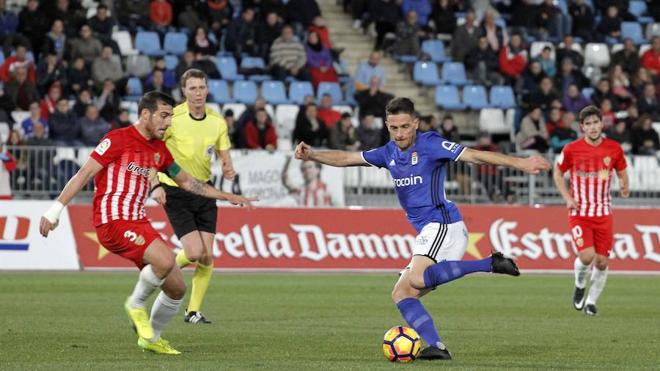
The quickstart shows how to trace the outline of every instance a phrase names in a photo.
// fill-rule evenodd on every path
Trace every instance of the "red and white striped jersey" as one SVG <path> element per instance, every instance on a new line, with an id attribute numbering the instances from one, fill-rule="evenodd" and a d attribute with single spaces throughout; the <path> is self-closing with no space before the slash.
<path id="1" fill-rule="evenodd" d="M 144 219 L 146 216 L 144 208 L 144 203 L 148 195 L 150 184 L 149 180 L 150 172 L 157 171 L 165 172 L 175 161 L 162 140 L 146 140 L 133 125 L 125 128 L 114 130 L 107 134 L 95 149 L 90 156 L 104 167 L 95 177 L 95 191 L 93 202 L 94 225 L 98 226 L 116 220 L 125 220 L 130 221 Z"/>
<path id="2" fill-rule="evenodd" d="M 298 204 L 301 206 L 311 207 L 312 206 L 332 206 L 332 202 L 331 193 L 326 183 L 320 180 L 318 180 L 305 185 L 297 190 L 298 194 Z"/>
<path id="3" fill-rule="evenodd" d="M 589 145 L 585 139 L 579 139 L 565 146 L 557 161 L 559 170 L 570 173 L 570 180 L 571 194 L 578 204 L 578 210 L 571 210 L 570 216 L 593 217 L 599 217 L 611 215 L 611 185 L 613 170 L 618 172 L 626 169 L 627 165 L 621 146 L 616 141 L 606 138 L 597 146 Z"/>

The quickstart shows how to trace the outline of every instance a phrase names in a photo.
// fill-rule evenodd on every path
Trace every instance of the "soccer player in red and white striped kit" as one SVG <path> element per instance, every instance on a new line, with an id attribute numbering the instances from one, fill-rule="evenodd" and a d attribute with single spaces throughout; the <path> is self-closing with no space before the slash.
<path id="1" fill-rule="evenodd" d="M 603 137 L 603 126 L 601 112 L 596 106 L 590 105 L 581 110 L 579 114 L 580 126 L 585 136 L 565 146 L 561 154 L 557 159 L 553 179 L 569 209 L 569 225 L 573 241 L 579 252 L 574 264 L 575 276 L 575 284 L 573 303 L 576 310 L 583 310 L 588 315 L 597 315 L 596 303 L 606 284 L 609 257 L 613 242 L 613 220 L 611 194 L 612 173 L 616 172 L 619 181 L 621 197 L 629 197 L 629 183 L 626 169 L 627 165 L 622 148 L 617 142 Z M 588 294 L 585 304 L 586 278 L 591 263 L 594 265 Z M 570 172 L 570 192 L 567 187 L 563 177 L 565 172 Z"/>

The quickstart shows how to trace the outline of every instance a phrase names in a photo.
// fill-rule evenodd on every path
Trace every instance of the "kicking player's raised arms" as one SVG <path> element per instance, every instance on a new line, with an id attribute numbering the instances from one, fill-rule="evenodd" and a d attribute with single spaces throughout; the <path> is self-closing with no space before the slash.
<path id="1" fill-rule="evenodd" d="M 469 162 L 476 164 L 486 164 L 511 167 L 515 168 L 530 174 L 537 174 L 544 170 L 550 170 L 551 166 L 547 160 L 537 154 L 526 158 L 514 157 L 495 152 L 474 150 L 467 147 L 458 160 Z"/>
<path id="2" fill-rule="evenodd" d="M 335 151 L 314 151 L 311 146 L 301 141 L 296 148 L 295 153 L 295 158 L 301 160 L 312 160 L 324 164 L 337 167 L 362 166 L 371 166 L 363 159 L 361 152 Z"/>

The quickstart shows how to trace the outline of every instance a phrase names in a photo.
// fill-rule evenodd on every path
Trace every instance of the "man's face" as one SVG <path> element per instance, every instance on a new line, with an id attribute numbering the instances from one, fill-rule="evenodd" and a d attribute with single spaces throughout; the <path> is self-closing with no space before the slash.
<path id="1" fill-rule="evenodd" d="M 59 112 L 63 113 L 67 113 L 69 108 L 69 106 L 68 101 L 62 99 L 58 102 L 56 107 Z"/>
<path id="2" fill-rule="evenodd" d="M 186 81 L 185 86 L 182 90 L 187 102 L 194 107 L 198 108 L 205 105 L 208 93 L 208 88 L 207 84 L 206 79 L 202 78 L 192 77 Z"/>
<path id="3" fill-rule="evenodd" d="M 596 141 L 601 137 L 603 126 L 602 121 L 596 115 L 592 115 L 585 118 L 582 122 L 580 126 L 587 137 L 592 141 Z"/>
<path id="4" fill-rule="evenodd" d="M 90 38 L 92 34 L 91 29 L 89 26 L 86 25 L 82 27 L 80 33 L 82 38 L 86 39 Z"/>
<path id="5" fill-rule="evenodd" d="M 258 110 L 260 111 L 257 111 L 255 117 L 257 121 L 257 123 L 261 124 L 265 124 L 267 120 L 268 117 L 266 112 L 262 110 Z"/>
<path id="6" fill-rule="evenodd" d="M 30 104 L 29 108 L 31 116 L 36 117 L 40 116 L 40 107 L 38 103 L 34 103 Z"/>
<path id="7" fill-rule="evenodd" d="M 159 102 L 156 111 L 152 112 L 146 109 L 142 111 L 142 115 L 146 120 L 147 124 L 146 125 L 147 131 L 151 139 L 163 139 L 167 129 L 171 124 L 171 120 L 173 112 L 173 107 L 163 102 Z"/>
<path id="8" fill-rule="evenodd" d="M 156 87 L 160 87 L 162 86 L 164 81 L 163 72 L 158 70 L 156 70 L 153 74 L 153 85 Z"/>
<path id="9" fill-rule="evenodd" d="M 23 60 L 25 59 L 27 54 L 27 50 L 25 47 L 21 46 L 16 49 L 16 53 L 15 55 L 18 60 Z"/>
<path id="10" fill-rule="evenodd" d="M 328 109 L 332 108 L 332 97 L 328 95 L 324 95 L 321 100 L 321 105 L 324 109 Z"/>
<path id="11" fill-rule="evenodd" d="M 282 30 L 282 35 L 281 33 L 282 38 L 286 41 L 289 41 L 293 39 L 293 30 L 289 27 L 284 27 Z"/>
<path id="12" fill-rule="evenodd" d="M 97 120 L 99 116 L 98 109 L 93 105 L 89 105 L 86 110 L 86 118 L 87 118 L 92 121 L 93 121 Z"/>
<path id="13" fill-rule="evenodd" d="M 102 50 L 102 58 L 107 60 L 111 58 L 112 56 L 112 49 L 109 47 L 104 47 Z"/>
<path id="14" fill-rule="evenodd" d="M 45 131 L 43 125 L 40 123 L 36 123 L 33 127 L 33 133 L 36 138 L 42 138 L 44 137 Z"/>
<path id="15" fill-rule="evenodd" d="M 379 64 L 381 57 L 380 58 L 380 53 L 376 52 L 372 52 L 369 57 L 368 62 L 371 66 L 376 66 Z"/>
<path id="16" fill-rule="evenodd" d="M 411 147 L 414 142 L 416 130 L 418 129 L 419 124 L 419 120 L 406 113 L 401 113 L 397 114 L 388 114 L 386 118 L 386 124 L 390 133 L 391 138 L 394 140 L 399 149 L 405 150 Z"/>
<path id="17" fill-rule="evenodd" d="M 98 8 L 97 15 L 100 20 L 105 20 L 107 17 L 107 9 L 103 8 Z"/>

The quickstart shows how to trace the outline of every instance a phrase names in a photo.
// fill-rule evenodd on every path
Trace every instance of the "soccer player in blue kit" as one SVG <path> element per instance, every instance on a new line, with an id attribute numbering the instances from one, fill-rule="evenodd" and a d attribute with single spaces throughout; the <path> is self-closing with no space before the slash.
<path id="1" fill-rule="evenodd" d="M 436 132 L 417 133 L 419 120 L 415 115 L 414 103 L 409 98 L 394 98 L 387 105 L 385 123 L 390 133 L 392 140 L 382 147 L 363 152 L 331 151 L 316 151 L 302 141 L 296 148 L 295 157 L 301 160 L 310 160 L 337 167 L 358 166 L 375 166 L 388 169 L 392 176 L 397 195 L 409 221 L 418 233 L 413 250 L 413 256 L 410 263 L 402 273 L 392 292 L 392 298 L 406 322 L 419 333 L 428 345 L 417 358 L 433 360 L 449 360 L 451 356 L 437 332 L 432 318 L 418 299 L 438 286 L 474 272 L 487 272 L 507 274 L 516 276 L 520 274 L 515 262 L 498 252 L 485 259 L 474 261 L 461 260 L 467 248 L 468 234 L 457 206 L 446 199 L 444 189 L 445 165 L 450 161 L 464 161 L 476 164 L 488 164 L 512 167 L 530 174 L 536 174 L 551 167 L 547 161 L 539 156 L 520 158 L 492 152 L 474 150 L 444 139 Z"/>

